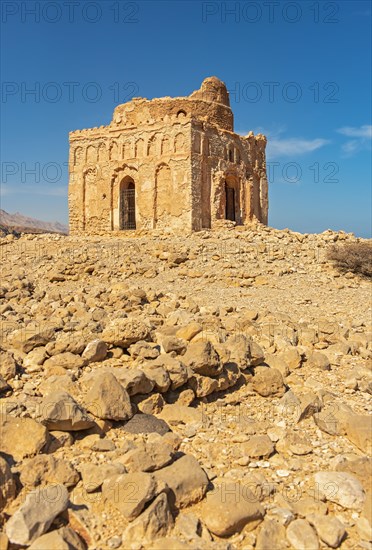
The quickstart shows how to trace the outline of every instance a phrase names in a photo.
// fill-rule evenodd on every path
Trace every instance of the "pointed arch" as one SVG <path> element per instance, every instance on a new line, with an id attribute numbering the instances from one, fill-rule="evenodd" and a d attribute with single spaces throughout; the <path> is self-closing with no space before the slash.
<path id="1" fill-rule="evenodd" d="M 161 154 L 164 155 L 170 152 L 170 140 L 168 136 L 166 135 L 165 135 L 162 140 L 161 145 Z"/>
<path id="2" fill-rule="evenodd" d="M 135 158 L 139 158 L 143 156 L 144 156 L 144 140 L 141 138 L 140 138 L 136 140 L 135 145 Z"/>
<path id="3" fill-rule="evenodd" d="M 184 150 L 185 142 L 185 138 L 183 133 L 179 133 L 175 136 L 174 147 L 174 152 L 181 152 Z"/>
<path id="4" fill-rule="evenodd" d="M 74 155 L 74 164 L 75 166 L 81 164 L 83 161 L 83 148 L 80 146 L 79 146 L 75 148 Z"/>
<path id="5" fill-rule="evenodd" d="M 95 146 L 91 145 L 87 147 L 86 156 L 86 160 L 87 164 L 89 164 L 97 162 L 97 150 Z"/>
<path id="6" fill-rule="evenodd" d="M 156 229 L 158 222 L 159 218 L 166 213 L 168 204 L 171 199 L 172 195 L 172 176 L 170 166 L 166 163 L 162 162 L 156 167 L 155 174 L 154 199 L 154 212 L 153 216 L 154 222 L 154 226 Z"/>
<path id="7" fill-rule="evenodd" d="M 151 136 L 148 142 L 147 149 L 147 156 L 153 156 L 157 155 L 157 134 L 153 134 L 155 135 Z"/>
<path id="8" fill-rule="evenodd" d="M 116 141 L 114 141 L 110 144 L 109 153 L 110 160 L 117 160 L 118 158 L 118 145 Z"/>

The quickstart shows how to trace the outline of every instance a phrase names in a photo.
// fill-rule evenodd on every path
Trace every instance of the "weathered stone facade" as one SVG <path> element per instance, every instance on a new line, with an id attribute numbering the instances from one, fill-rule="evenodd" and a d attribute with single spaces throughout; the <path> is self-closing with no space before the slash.
<path id="1" fill-rule="evenodd" d="M 267 225 L 268 207 L 268 191 L 265 156 L 266 136 L 251 133 L 244 137 L 235 133 L 233 127 L 233 117 L 225 84 L 215 77 L 204 79 L 200 89 L 186 97 L 153 99 L 135 98 L 127 103 L 117 106 L 110 125 L 70 133 L 69 192 L 70 232 L 74 234 L 85 233 L 104 233 L 125 229 L 166 229 L 199 230 L 216 226 L 220 220 L 229 219 L 241 225 L 257 219 Z"/>

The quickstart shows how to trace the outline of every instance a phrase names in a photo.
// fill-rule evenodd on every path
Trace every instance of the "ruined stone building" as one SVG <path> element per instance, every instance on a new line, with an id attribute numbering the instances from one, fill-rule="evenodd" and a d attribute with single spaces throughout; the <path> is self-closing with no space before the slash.
<path id="1" fill-rule="evenodd" d="M 70 133 L 69 194 L 70 230 L 71 234 L 107 232 L 122 230 L 166 228 L 188 230 L 198 230 L 215 227 L 225 218 L 242 225 L 256 219 L 266 224 L 268 213 L 268 191 L 265 156 L 266 136 L 251 133 L 244 137 L 234 132 L 233 117 L 225 84 L 215 77 L 204 79 L 200 89 L 185 97 L 152 99 L 136 98 L 115 108 L 113 119 L 109 125 Z"/>

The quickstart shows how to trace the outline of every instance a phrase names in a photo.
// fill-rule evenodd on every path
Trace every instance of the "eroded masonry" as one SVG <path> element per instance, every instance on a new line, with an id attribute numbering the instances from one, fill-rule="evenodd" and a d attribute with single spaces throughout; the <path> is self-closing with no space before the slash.
<path id="1" fill-rule="evenodd" d="M 230 220 L 239 225 L 257 220 L 267 225 L 268 207 L 268 190 L 265 155 L 266 137 L 252 132 L 244 137 L 234 132 L 233 117 L 225 84 L 215 77 L 204 79 L 200 89 L 185 97 L 151 99 L 137 98 L 116 107 L 110 125 L 70 133 L 69 192 L 70 232 L 74 234 L 85 233 L 107 233 L 120 230 L 149 229 L 199 230 L 218 226 L 222 220 Z"/>

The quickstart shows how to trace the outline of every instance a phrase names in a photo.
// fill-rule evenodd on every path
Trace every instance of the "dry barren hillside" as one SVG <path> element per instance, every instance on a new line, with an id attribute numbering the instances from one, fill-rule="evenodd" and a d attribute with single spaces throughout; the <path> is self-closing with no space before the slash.
<path id="1" fill-rule="evenodd" d="M 227 226 L 219 230 L 180 235 L 152 232 L 125 232 L 108 237 L 79 238 L 48 234 L 1 238 L 2 273 L 0 293 L 1 350 L 0 354 L 1 426 L 0 455 L 1 480 L 1 548 L 62 549 L 172 549 L 265 550 L 334 548 L 371 549 L 371 431 L 372 356 L 371 282 L 350 272 L 339 272 L 327 258 L 327 249 L 333 244 L 358 242 L 353 235 L 328 231 L 320 235 L 306 235 L 259 226 L 235 228 Z"/>
<path id="2" fill-rule="evenodd" d="M 22 233 L 56 233 L 67 234 L 68 230 L 68 227 L 58 222 L 47 222 L 26 216 L 18 212 L 14 214 L 10 214 L 4 210 L 0 209 L 0 235 L 13 234 L 18 235 Z"/>

